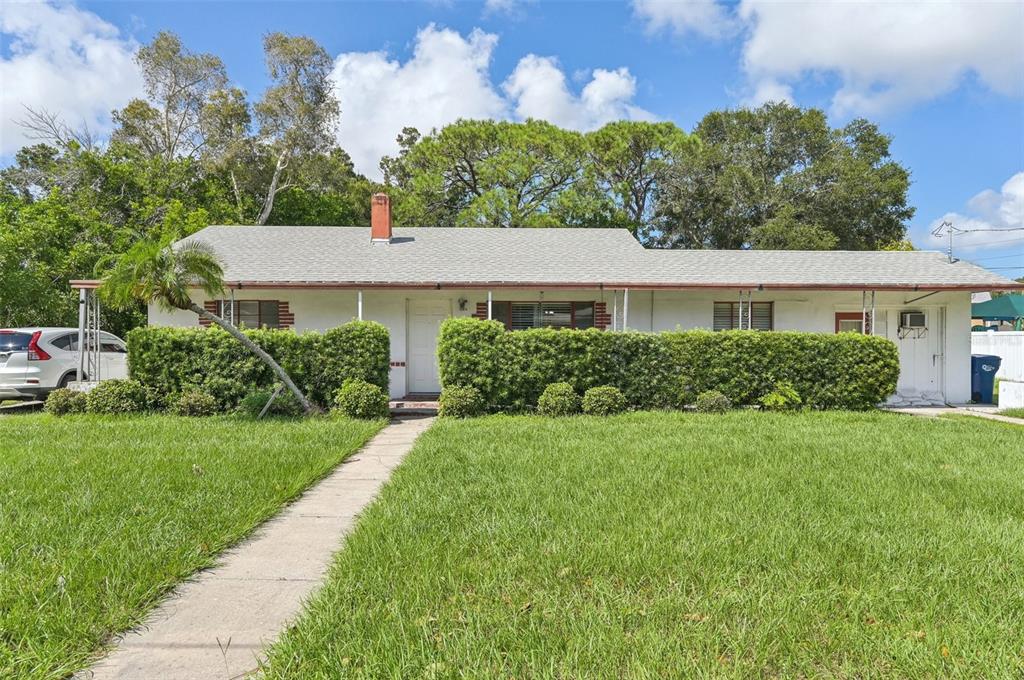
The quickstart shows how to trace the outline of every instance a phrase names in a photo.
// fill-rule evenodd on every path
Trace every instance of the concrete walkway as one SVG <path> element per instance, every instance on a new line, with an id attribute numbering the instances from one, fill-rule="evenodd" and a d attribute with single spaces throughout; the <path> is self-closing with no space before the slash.
<path id="1" fill-rule="evenodd" d="M 996 407 L 952 406 L 943 407 L 918 407 L 892 408 L 886 409 L 895 412 L 924 417 L 938 417 L 944 415 L 964 415 L 1020 425 L 1024 425 L 1021 419 L 1012 418 L 995 413 Z"/>
<path id="2" fill-rule="evenodd" d="M 409 450 L 417 436 L 431 425 L 433 418 L 394 420 L 366 445 L 277 516 L 259 527 L 251 537 L 222 556 L 220 565 L 179 586 L 172 595 L 149 616 L 143 628 L 125 634 L 110 655 L 75 678 L 161 680 L 220 680 L 242 677 L 256 670 L 262 651 L 300 610 L 303 601 L 317 588 L 345 534 L 354 524 L 357 515 L 372 499 Z"/>

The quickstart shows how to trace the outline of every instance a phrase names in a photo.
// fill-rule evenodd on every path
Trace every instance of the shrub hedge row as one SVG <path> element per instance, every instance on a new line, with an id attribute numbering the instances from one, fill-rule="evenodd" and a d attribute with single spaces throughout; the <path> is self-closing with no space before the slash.
<path id="1" fill-rule="evenodd" d="M 736 406 L 752 405 L 782 382 L 791 384 L 806 407 L 824 409 L 867 409 L 879 404 L 894 392 L 899 371 L 898 349 L 888 339 L 849 333 L 836 335 L 798 332 L 712 331 L 699 330 L 652 333 L 539 329 L 509 332 L 498 322 L 454 317 L 443 324 L 439 341 L 440 378 L 443 386 L 472 386 L 479 390 L 491 409 L 521 410 L 535 406 L 543 390 L 551 383 L 567 382 L 579 393 L 601 385 L 618 387 L 632 408 L 661 408 L 693 403 L 699 393 L 718 389 Z"/>
<path id="2" fill-rule="evenodd" d="M 235 409 L 246 395 L 256 389 L 272 389 L 276 377 L 264 364 L 222 329 L 143 327 L 131 331 L 127 336 L 130 376 L 145 386 L 153 397 L 168 403 L 185 390 L 197 389 L 212 395 L 222 410 Z M 388 331 L 382 324 L 368 321 L 353 321 L 323 333 L 297 333 L 287 330 L 248 330 L 243 332 L 279 362 L 305 394 L 315 403 L 323 407 L 329 407 L 336 391 L 349 379 L 361 379 L 388 390 L 390 348 Z"/>

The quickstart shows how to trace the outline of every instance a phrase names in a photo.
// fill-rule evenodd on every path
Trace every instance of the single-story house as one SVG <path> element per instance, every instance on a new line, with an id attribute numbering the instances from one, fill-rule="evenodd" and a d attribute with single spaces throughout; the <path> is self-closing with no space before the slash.
<path id="1" fill-rule="evenodd" d="M 389 198 L 381 193 L 373 197 L 372 227 L 211 226 L 187 238 L 210 244 L 223 263 L 228 290 L 223 299 L 207 299 L 197 289 L 195 302 L 246 325 L 323 331 L 354 318 L 379 321 L 389 329 L 391 340 L 390 396 L 437 393 L 440 388 L 436 355 L 439 326 L 450 315 L 497 319 L 513 331 L 540 326 L 646 331 L 705 328 L 875 333 L 894 340 L 901 354 L 900 399 L 919 402 L 967 402 L 970 398 L 971 291 L 1018 289 L 1020 285 L 967 262 L 950 263 L 941 252 L 917 252 L 647 250 L 625 229 L 540 229 L 392 228 Z M 163 311 L 154 305 L 149 308 L 150 324 L 180 326 L 204 323 L 187 311 Z"/>

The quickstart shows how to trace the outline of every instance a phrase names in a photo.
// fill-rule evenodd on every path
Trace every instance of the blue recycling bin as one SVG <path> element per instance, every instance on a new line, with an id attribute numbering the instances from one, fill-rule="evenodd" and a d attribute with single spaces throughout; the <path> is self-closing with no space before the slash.
<path id="1" fill-rule="evenodd" d="M 971 354 L 972 377 L 971 381 L 972 399 L 975 403 L 993 403 L 994 387 L 996 374 L 1001 364 L 1001 357 L 992 355 Z"/>

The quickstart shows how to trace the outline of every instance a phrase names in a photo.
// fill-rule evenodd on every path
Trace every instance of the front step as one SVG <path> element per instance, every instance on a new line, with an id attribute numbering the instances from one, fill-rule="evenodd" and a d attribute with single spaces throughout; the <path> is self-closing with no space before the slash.
<path id="1" fill-rule="evenodd" d="M 403 399 L 390 401 L 389 406 L 390 411 L 393 416 L 418 415 L 437 415 L 439 406 L 438 400 L 415 400 Z"/>

